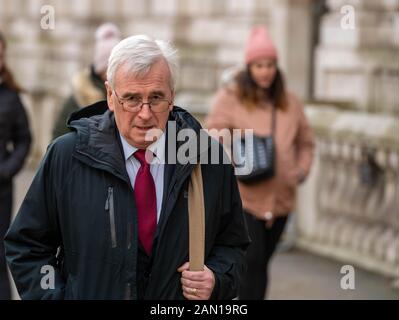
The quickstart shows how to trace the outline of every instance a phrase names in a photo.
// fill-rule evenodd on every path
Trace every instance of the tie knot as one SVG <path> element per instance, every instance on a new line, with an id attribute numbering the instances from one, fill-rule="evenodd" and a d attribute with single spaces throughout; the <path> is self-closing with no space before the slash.
<path id="1" fill-rule="evenodd" d="M 147 165 L 149 164 L 147 160 L 146 159 L 146 150 L 142 149 L 138 149 L 134 154 L 134 157 L 139 161 L 141 165 Z M 151 152 L 149 151 L 148 151 L 149 153 Z"/>

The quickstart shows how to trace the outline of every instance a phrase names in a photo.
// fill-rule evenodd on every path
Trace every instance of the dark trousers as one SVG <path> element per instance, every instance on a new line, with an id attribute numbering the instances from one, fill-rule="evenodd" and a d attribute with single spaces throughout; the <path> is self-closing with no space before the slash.
<path id="1" fill-rule="evenodd" d="M 9 227 L 11 218 L 12 208 L 12 186 L 7 184 L 0 186 L 0 300 L 7 300 L 11 299 L 11 293 L 10 284 L 8 276 L 5 257 L 4 242 L 4 237 Z"/>
<path id="2" fill-rule="evenodd" d="M 265 221 L 259 220 L 249 213 L 245 212 L 250 237 L 252 241 L 248 248 L 246 256 L 247 269 L 242 278 L 239 291 L 239 300 L 262 300 L 265 298 L 268 281 L 268 265 L 284 229 L 287 220 L 287 216 L 276 218 L 271 228 L 269 230 L 265 225 Z"/>

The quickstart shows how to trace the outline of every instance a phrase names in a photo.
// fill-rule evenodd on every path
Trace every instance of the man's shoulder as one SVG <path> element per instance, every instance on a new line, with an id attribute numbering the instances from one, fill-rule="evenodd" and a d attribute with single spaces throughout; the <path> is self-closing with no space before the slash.
<path id="1" fill-rule="evenodd" d="M 60 136 L 52 141 L 52 143 L 50 144 L 48 149 L 55 153 L 60 154 L 72 154 L 74 148 L 76 143 L 77 135 L 76 131 L 72 131 Z"/>
<path id="2" fill-rule="evenodd" d="M 48 146 L 45 154 L 42 159 L 40 166 L 47 172 L 59 172 L 57 173 L 65 172 L 69 172 L 72 167 L 73 157 L 73 153 L 75 146 L 76 136 L 76 132 L 70 132 L 59 137 L 53 140 Z"/>

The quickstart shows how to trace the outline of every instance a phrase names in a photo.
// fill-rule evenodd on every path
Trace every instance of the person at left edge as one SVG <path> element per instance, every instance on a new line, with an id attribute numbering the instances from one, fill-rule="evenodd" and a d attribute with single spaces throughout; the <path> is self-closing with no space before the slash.
<path id="1" fill-rule="evenodd" d="M 16 174 L 21 170 L 29 152 L 31 143 L 31 136 L 28 118 L 19 95 L 22 91 L 14 79 L 13 76 L 6 63 L 5 55 L 6 51 L 6 40 L 4 35 L 0 31 L 0 300 L 7 300 L 11 299 L 11 290 L 6 263 L 3 239 L 10 224 L 12 214 L 13 192 L 13 181 Z"/>
<path id="2" fill-rule="evenodd" d="M 237 296 L 239 280 L 245 264 L 244 257 L 249 238 L 232 164 L 201 164 L 204 189 L 206 240 L 205 238 L 205 266 L 203 271 L 189 271 L 189 255 L 187 193 L 190 175 L 195 165 L 188 163 L 162 164 L 167 153 L 179 151 L 179 141 L 175 150 L 167 150 L 167 141 L 174 134 L 165 130 L 168 121 L 176 123 L 177 131 L 190 128 L 198 135 L 202 127 L 186 110 L 173 106 L 176 52 L 168 43 L 143 36 L 132 36 L 120 42 L 111 53 L 107 74 L 107 100 L 85 108 L 74 114 L 68 123 L 73 132 L 59 137 L 50 145 L 17 216 L 5 239 L 7 260 L 21 299 L 231 299 Z M 41 285 L 43 266 L 52 266 L 55 274 L 55 285 L 53 291 Z M 144 137 L 149 129 L 159 129 L 163 132 L 154 143 Z M 149 166 L 141 156 L 145 150 L 160 161 Z M 224 149 L 218 144 L 220 152 Z"/>

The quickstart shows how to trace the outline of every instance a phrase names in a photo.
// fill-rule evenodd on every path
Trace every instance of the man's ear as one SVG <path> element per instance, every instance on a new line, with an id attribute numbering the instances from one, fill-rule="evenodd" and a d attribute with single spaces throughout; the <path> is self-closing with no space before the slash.
<path id="1" fill-rule="evenodd" d="M 113 98 L 112 99 L 113 92 L 112 88 L 108 81 L 105 81 L 105 83 L 107 94 L 107 100 L 108 108 L 112 111 L 114 111 L 115 108 Z"/>

